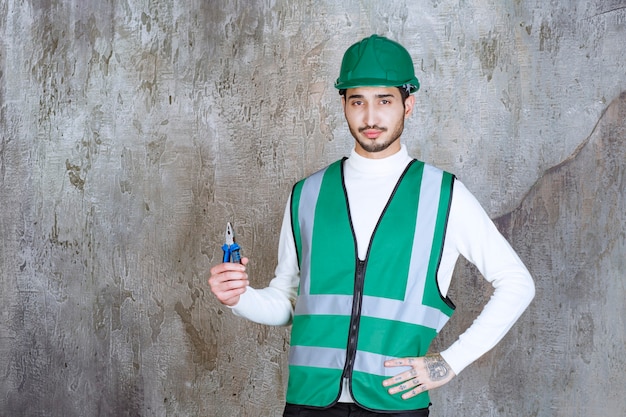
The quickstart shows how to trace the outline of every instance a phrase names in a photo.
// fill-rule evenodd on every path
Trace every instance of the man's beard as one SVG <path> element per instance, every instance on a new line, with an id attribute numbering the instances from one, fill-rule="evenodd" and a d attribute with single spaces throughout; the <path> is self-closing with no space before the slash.
<path id="1" fill-rule="evenodd" d="M 403 118 L 398 124 L 390 136 L 384 142 L 379 142 L 362 137 L 361 133 L 366 130 L 371 129 L 375 129 L 385 133 L 389 131 L 387 128 L 376 126 L 378 125 L 361 127 L 356 132 L 353 128 L 349 126 L 350 131 L 352 135 L 359 144 L 366 152 L 373 153 L 384 151 L 397 140 L 398 140 L 403 132 L 404 124 Z"/>

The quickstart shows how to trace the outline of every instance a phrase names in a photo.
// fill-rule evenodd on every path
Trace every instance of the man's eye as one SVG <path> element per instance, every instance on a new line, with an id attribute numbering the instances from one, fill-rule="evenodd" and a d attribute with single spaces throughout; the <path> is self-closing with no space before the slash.
<path id="1" fill-rule="evenodd" d="M 391 102 L 388 100 L 381 100 L 381 104 L 388 104 Z"/>

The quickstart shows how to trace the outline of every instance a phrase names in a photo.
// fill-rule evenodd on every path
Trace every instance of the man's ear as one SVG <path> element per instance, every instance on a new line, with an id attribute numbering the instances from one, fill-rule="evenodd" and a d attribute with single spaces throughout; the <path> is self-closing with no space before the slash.
<path id="1" fill-rule="evenodd" d="M 415 103 L 415 97 L 413 94 L 409 95 L 405 101 L 405 120 L 409 117 L 413 110 Z"/>

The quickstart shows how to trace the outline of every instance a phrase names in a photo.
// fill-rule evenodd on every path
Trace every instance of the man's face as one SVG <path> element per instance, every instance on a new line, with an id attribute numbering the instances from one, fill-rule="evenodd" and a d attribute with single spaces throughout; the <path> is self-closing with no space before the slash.
<path id="1" fill-rule="evenodd" d="M 360 155 L 368 158 L 377 159 L 389 156 L 399 151 L 401 146 L 399 139 L 403 131 L 405 119 L 411 114 L 415 100 L 413 95 L 409 96 L 403 105 L 401 94 L 397 87 L 359 87 L 346 90 L 346 94 L 342 98 L 344 112 L 350 131 L 356 141 L 355 151 Z"/>

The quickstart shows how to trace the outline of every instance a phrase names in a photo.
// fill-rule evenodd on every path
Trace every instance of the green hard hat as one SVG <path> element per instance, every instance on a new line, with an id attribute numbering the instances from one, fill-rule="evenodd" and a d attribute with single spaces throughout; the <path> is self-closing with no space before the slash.
<path id="1" fill-rule="evenodd" d="M 416 92 L 419 88 L 419 82 L 415 75 L 412 59 L 407 50 L 400 44 L 387 38 L 379 36 L 375 34 L 350 46 L 345 53 L 343 58 L 339 77 L 335 83 L 335 88 L 342 90 L 352 88 L 370 86 L 395 87 L 408 86 L 410 94 Z"/>

